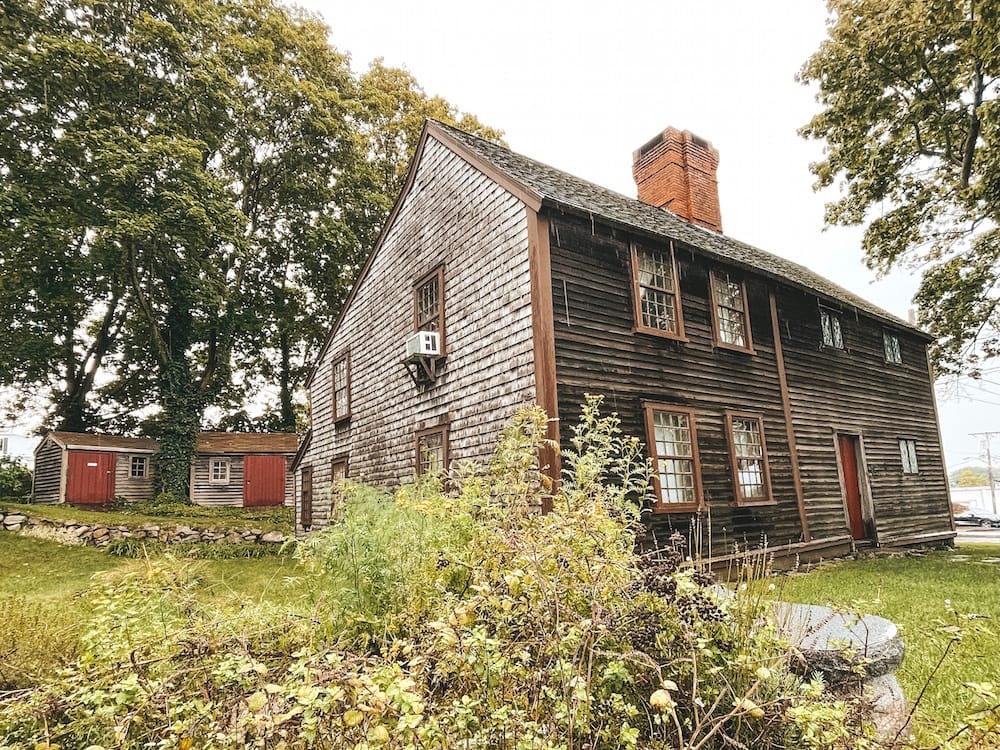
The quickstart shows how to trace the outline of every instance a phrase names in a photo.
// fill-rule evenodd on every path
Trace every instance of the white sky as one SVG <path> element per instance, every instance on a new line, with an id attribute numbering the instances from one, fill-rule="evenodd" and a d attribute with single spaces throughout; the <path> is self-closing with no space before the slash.
<path id="1" fill-rule="evenodd" d="M 331 28 L 331 44 L 351 55 L 354 68 L 363 71 L 376 56 L 411 72 L 429 95 L 438 95 L 501 131 L 512 149 L 627 195 L 636 195 L 631 173 L 631 152 L 669 125 L 689 130 L 711 141 L 721 153 L 719 179 L 723 224 L 726 234 L 803 264 L 905 319 L 917 281 L 903 272 L 878 281 L 862 262 L 859 228 L 823 228 L 823 206 L 835 193 L 814 194 L 808 164 L 820 157 L 822 145 L 799 138 L 796 132 L 818 109 L 812 91 L 794 81 L 797 70 L 825 37 L 826 6 L 824 0 L 684 0 L 589 2 L 562 0 L 517 0 L 485 5 L 449 0 L 298 0 L 299 4 L 320 14 Z M 948 468 L 976 463 L 980 442 L 967 433 L 1000 428 L 1000 373 L 995 384 L 962 386 L 966 397 L 938 399 Z"/>

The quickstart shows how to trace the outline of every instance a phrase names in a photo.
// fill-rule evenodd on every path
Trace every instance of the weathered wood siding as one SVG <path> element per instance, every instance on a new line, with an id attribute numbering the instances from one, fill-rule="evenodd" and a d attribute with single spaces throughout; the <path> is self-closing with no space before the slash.
<path id="1" fill-rule="evenodd" d="M 526 208 L 523 203 L 429 135 L 413 182 L 346 311 L 313 379 L 310 396 L 313 437 L 300 465 L 312 468 L 314 529 L 324 525 L 329 512 L 333 459 L 347 457 L 350 477 L 390 487 L 415 477 L 415 432 L 447 421 L 450 461 L 488 458 L 504 422 L 524 403 L 535 399 L 534 387 Z M 417 388 L 402 365 L 404 340 L 413 332 L 413 283 L 440 264 L 444 264 L 444 298 L 447 363 L 431 388 Z M 334 425 L 332 417 L 332 362 L 350 349 L 350 419 Z"/>
<path id="2" fill-rule="evenodd" d="M 550 225 L 557 379 L 563 444 L 567 442 L 586 393 L 605 395 L 606 412 L 618 412 L 625 433 L 645 439 L 644 400 L 688 407 L 695 411 L 704 495 L 711 524 L 713 548 L 701 551 L 718 555 L 729 553 L 733 545 L 758 545 L 765 534 L 771 546 L 800 542 L 802 533 L 794 487 L 771 326 L 768 286 L 761 280 L 707 260 L 675 242 L 686 343 L 635 332 L 631 286 L 629 237 L 619 230 L 566 216 L 553 216 Z M 734 491 L 725 421 L 726 409 L 762 415 L 775 506 L 733 507 Z M 732 272 L 746 281 L 754 354 L 713 347 L 708 274 L 710 269 Z M 659 537 L 668 536 L 675 528 L 687 533 L 694 514 L 655 513 L 652 518 L 652 531 Z"/>
<path id="3" fill-rule="evenodd" d="M 782 338 L 807 510 L 814 537 L 846 533 L 847 523 L 835 443 L 836 432 L 860 435 L 879 544 L 889 544 L 919 535 L 950 531 L 949 500 L 924 340 L 901 328 L 897 329 L 847 309 L 840 311 L 844 350 L 822 346 L 818 299 L 786 288 L 777 296 Z M 898 440 L 916 440 L 919 474 L 903 474 Z M 882 333 L 887 330 L 899 337 L 902 364 L 885 363 Z"/>
<path id="4" fill-rule="evenodd" d="M 54 440 L 46 438 L 36 451 L 35 458 L 32 499 L 34 503 L 53 504 L 62 503 L 61 486 L 63 450 Z"/>
<path id="5" fill-rule="evenodd" d="M 122 497 L 131 502 L 147 501 L 153 499 L 155 492 L 155 460 L 153 456 L 146 455 L 147 461 L 147 472 L 145 477 L 139 478 L 131 478 L 131 461 L 132 455 L 142 455 L 138 454 L 119 453 L 117 457 L 115 485 L 115 497 Z"/>
<path id="6" fill-rule="evenodd" d="M 198 505 L 211 506 L 224 506 L 241 507 L 243 503 L 243 455 L 224 455 L 199 453 L 193 458 L 191 489 L 191 502 Z M 214 484 L 210 482 L 211 474 L 211 462 L 216 459 L 229 460 L 229 481 L 225 484 Z"/>

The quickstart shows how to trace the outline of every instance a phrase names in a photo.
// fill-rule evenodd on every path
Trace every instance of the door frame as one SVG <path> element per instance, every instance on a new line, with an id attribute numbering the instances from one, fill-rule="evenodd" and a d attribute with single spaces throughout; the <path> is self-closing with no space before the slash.
<path id="1" fill-rule="evenodd" d="M 863 431 L 857 426 L 835 426 L 832 430 L 832 438 L 836 459 L 836 464 L 845 524 L 853 544 L 860 541 L 869 541 L 879 546 L 878 526 L 870 484 L 868 463 Z M 853 438 L 855 442 L 859 494 L 863 521 L 870 530 L 870 536 L 859 540 L 854 540 L 850 527 L 850 517 L 847 502 L 847 492 L 839 438 L 842 436 Z"/>

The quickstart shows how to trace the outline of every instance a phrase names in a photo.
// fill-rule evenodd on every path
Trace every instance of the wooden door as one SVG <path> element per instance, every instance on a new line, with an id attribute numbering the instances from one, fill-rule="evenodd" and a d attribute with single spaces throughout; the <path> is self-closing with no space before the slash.
<path id="1" fill-rule="evenodd" d="M 68 456 L 66 492 L 66 502 L 80 504 L 105 504 L 113 501 L 115 494 L 115 480 L 116 454 L 107 452 L 69 451 Z"/>
<path id="2" fill-rule="evenodd" d="M 312 507 L 313 503 L 312 480 L 312 466 L 306 466 L 301 469 L 301 503 L 299 517 L 299 523 L 302 528 L 308 530 L 312 525 Z"/>
<path id="3" fill-rule="evenodd" d="M 285 456 L 244 456 L 244 478 L 243 501 L 244 507 L 275 505 L 283 503 L 285 498 L 286 460 Z"/>
<path id="4" fill-rule="evenodd" d="M 862 540 L 867 538 L 863 511 L 858 466 L 858 440 L 856 436 L 839 434 L 838 439 L 841 465 L 849 526 L 853 539 Z"/>

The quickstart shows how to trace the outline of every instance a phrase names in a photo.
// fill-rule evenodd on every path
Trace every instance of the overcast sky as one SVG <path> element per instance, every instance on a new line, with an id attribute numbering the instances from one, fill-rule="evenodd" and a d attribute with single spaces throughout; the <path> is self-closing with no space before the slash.
<path id="1" fill-rule="evenodd" d="M 355 70 L 364 70 L 372 59 L 382 56 L 387 64 L 407 68 L 429 94 L 438 95 L 503 132 L 512 149 L 627 195 L 635 196 L 630 153 L 669 125 L 689 130 L 711 141 L 721 154 L 719 185 L 724 231 L 729 235 L 803 264 L 905 319 L 917 280 L 902 272 L 878 281 L 862 262 L 859 228 L 824 228 L 823 206 L 835 193 L 814 194 L 808 164 L 822 156 L 822 144 L 804 141 L 796 132 L 817 110 L 813 91 L 795 82 L 795 73 L 825 37 L 826 9 L 824 0 L 719 0 L 594 3 L 564 0 L 521 0 L 484 4 L 438 0 L 300 0 L 301 5 L 320 14 L 331 28 L 331 44 L 351 55 Z M 1000 428 L 1000 376 L 996 384 L 962 385 L 963 398 L 938 398 L 949 469 L 976 462 L 980 442 L 967 433 Z M 938 388 L 941 395 L 957 391 L 953 383 Z"/>

